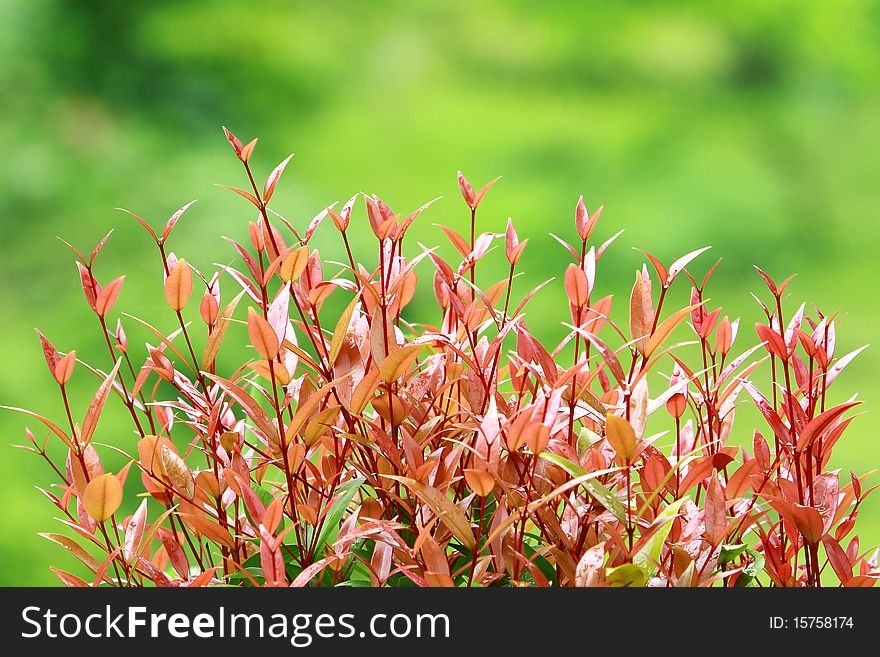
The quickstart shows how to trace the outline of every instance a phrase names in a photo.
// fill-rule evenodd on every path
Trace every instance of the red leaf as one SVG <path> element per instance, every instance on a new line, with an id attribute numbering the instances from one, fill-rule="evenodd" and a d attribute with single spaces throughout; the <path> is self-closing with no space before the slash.
<path id="1" fill-rule="evenodd" d="M 50 372 L 55 376 L 56 367 L 61 358 L 59 353 L 52 343 L 37 329 L 35 329 L 41 343 L 44 356 Z"/>
<path id="2" fill-rule="evenodd" d="M 96 299 L 95 306 L 96 313 L 101 317 L 105 317 L 113 307 L 118 297 L 124 282 L 125 276 L 122 276 L 114 280 L 101 290 Z"/>
<path id="3" fill-rule="evenodd" d="M 488 190 L 499 180 L 500 180 L 501 176 L 498 176 L 485 185 L 476 195 L 474 201 L 474 209 L 478 208 L 478 207 Z"/>
<path id="4" fill-rule="evenodd" d="M 233 149 L 237 156 L 241 159 L 243 146 L 242 142 L 223 125 L 223 130 L 226 137 Z"/>
<path id="5" fill-rule="evenodd" d="M 792 318 L 787 327 L 784 334 L 784 340 L 787 355 L 789 359 L 794 352 L 798 341 L 798 333 L 803 321 L 805 304 L 801 304 L 799 309 Z"/>
<path id="6" fill-rule="evenodd" d="M 765 272 L 755 265 L 754 267 L 764 281 L 767 286 L 770 290 L 774 297 L 778 296 L 778 292 L 776 284 L 773 281 Z"/>
<path id="7" fill-rule="evenodd" d="M 576 210 L 576 215 L 575 219 L 577 232 L 582 241 L 588 240 L 596 225 L 601 214 L 603 208 L 600 206 L 593 215 L 589 215 L 585 205 L 583 196 L 581 195 L 577 203 Z"/>
<path id="8" fill-rule="evenodd" d="M 268 176 L 264 186 L 263 197 L 264 203 L 268 203 L 274 192 L 278 182 L 284 170 L 294 154 L 291 154 L 281 162 Z"/>
<path id="9" fill-rule="evenodd" d="M 145 498 L 141 503 L 137 510 L 126 525 L 125 536 L 123 547 L 123 554 L 129 559 L 139 553 L 140 542 L 143 537 L 146 526 L 147 514 L 147 501 Z"/>
<path id="10" fill-rule="evenodd" d="M 666 267 L 655 257 L 646 251 L 639 249 L 653 264 L 658 275 L 658 279 L 661 283 L 663 287 L 668 287 L 668 273 Z"/>
<path id="11" fill-rule="evenodd" d="M 96 310 L 96 305 L 97 295 L 100 294 L 101 288 L 92 274 L 82 263 L 78 262 L 76 264 L 79 272 L 82 288 L 88 304 L 94 310 Z"/>
<path id="12" fill-rule="evenodd" d="M 76 351 L 72 350 L 62 358 L 59 361 L 54 370 L 53 375 L 58 383 L 61 385 L 65 385 L 71 378 L 76 362 Z"/>
<path id="13" fill-rule="evenodd" d="M 802 429 L 797 443 L 797 451 L 803 451 L 808 447 L 827 430 L 848 410 L 861 402 L 854 401 L 841 404 L 825 411 L 818 416 L 809 421 Z"/>
<path id="14" fill-rule="evenodd" d="M 762 341 L 767 343 L 765 346 L 768 352 L 785 361 L 788 357 L 788 352 L 786 344 L 782 336 L 770 327 L 764 324 L 756 323 L 755 327 L 758 336 Z"/>
<path id="15" fill-rule="evenodd" d="M 713 547 L 717 547 L 725 538 L 727 531 L 726 497 L 723 487 L 716 474 L 713 473 L 707 490 L 704 514 L 704 537 Z"/>
<path id="16" fill-rule="evenodd" d="M 505 250 L 508 261 L 511 261 L 511 253 L 519 243 L 519 239 L 511 218 L 508 218 L 505 234 Z"/>
<path id="17" fill-rule="evenodd" d="M 195 200 L 188 203 L 182 207 L 169 218 L 164 227 L 160 242 L 164 242 L 168 239 L 176 224 L 186 210 L 196 202 Z"/>
<path id="18" fill-rule="evenodd" d="M 469 181 L 464 176 L 460 170 L 457 172 L 457 178 L 461 193 L 467 205 L 473 209 L 475 209 L 475 193 L 473 188 Z"/>
<path id="19" fill-rule="evenodd" d="M 262 210 L 262 206 L 259 200 L 251 193 L 241 189 L 220 184 L 222 185 L 216 185 L 218 186 L 227 189 L 236 193 L 247 199 L 249 201 L 256 207 Z"/>
<path id="20" fill-rule="evenodd" d="M 143 219 L 139 216 L 123 208 L 116 208 L 116 209 L 126 213 L 132 217 L 139 222 L 155 241 L 158 243 L 160 242 L 159 238 L 155 232 L 149 224 Z"/>
<path id="21" fill-rule="evenodd" d="M 749 382 L 744 381 L 741 386 L 748 392 L 755 402 L 759 410 L 773 430 L 775 435 L 779 437 L 785 442 L 790 442 L 790 433 L 788 428 L 782 422 L 779 416 L 762 393 Z"/>
<path id="22" fill-rule="evenodd" d="M 689 253 L 676 260 L 669 268 L 668 273 L 667 284 L 670 285 L 681 271 L 693 260 L 701 254 L 710 249 L 711 247 L 707 246 Z"/>
<path id="23" fill-rule="evenodd" d="M 84 445 L 88 444 L 94 434 L 99 419 L 122 361 L 120 358 L 115 364 L 114 367 L 99 387 L 88 409 L 83 422 L 79 438 L 80 445 Z"/>
<path id="24" fill-rule="evenodd" d="M 852 565 L 839 543 L 830 536 L 826 534 L 822 539 L 828 559 L 835 573 L 838 577 L 841 583 L 845 583 L 851 579 L 853 574 Z"/>
<path id="25" fill-rule="evenodd" d="M 106 243 L 108 239 L 113 232 L 112 228 L 99 242 L 93 250 L 90 255 L 89 264 L 90 268 L 93 265 L 96 258 Z"/>
<path id="26" fill-rule="evenodd" d="M 794 503 L 791 507 L 791 514 L 795 524 L 803 536 L 806 543 L 813 545 L 818 543 L 822 538 L 824 531 L 824 525 L 823 520 L 818 510 L 812 507 Z"/>

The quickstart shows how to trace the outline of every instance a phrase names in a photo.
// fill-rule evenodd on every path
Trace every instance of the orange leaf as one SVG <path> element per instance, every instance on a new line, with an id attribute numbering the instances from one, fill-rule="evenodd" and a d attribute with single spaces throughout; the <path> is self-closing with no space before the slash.
<path id="1" fill-rule="evenodd" d="M 304 246 L 293 250 L 283 257 L 279 269 L 279 274 L 283 281 L 289 282 L 298 280 L 307 265 L 309 253 L 308 247 Z"/>
<path id="2" fill-rule="evenodd" d="M 76 362 L 76 351 L 73 350 L 59 360 L 55 367 L 53 374 L 57 382 L 61 385 L 65 385 L 71 378 Z"/>
<path id="3" fill-rule="evenodd" d="M 580 307 L 587 305 L 590 293 L 588 280 L 585 273 L 581 268 L 574 264 L 570 264 L 566 270 L 564 278 L 564 283 L 567 296 L 573 305 Z"/>
<path id="4" fill-rule="evenodd" d="M 218 317 L 213 330 L 207 340 L 201 363 L 201 368 L 206 371 L 212 366 L 218 353 L 226 332 L 231 318 L 238 303 L 245 292 L 243 289 L 224 309 Z"/>
<path id="5" fill-rule="evenodd" d="M 110 518 L 120 506 L 123 495 L 122 485 L 114 474 L 107 473 L 90 481 L 84 491 L 83 500 L 86 510 L 92 518 L 98 522 L 103 522 Z"/>
<path id="6" fill-rule="evenodd" d="M 277 385 L 284 386 L 290 382 L 290 376 L 288 371 L 285 366 L 275 361 L 260 360 L 248 363 L 247 367 L 258 373 L 266 379 L 272 381 L 274 376 L 274 380 Z"/>
<path id="7" fill-rule="evenodd" d="M 282 498 L 276 496 L 266 508 L 262 519 L 262 523 L 270 533 L 274 535 L 280 525 L 283 518 L 283 512 L 284 508 Z"/>
<path id="8" fill-rule="evenodd" d="M 286 442 L 290 444 L 299 431 L 311 417 L 318 404 L 329 394 L 333 387 L 348 376 L 346 375 L 330 382 L 314 392 L 308 398 L 298 403 L 296 412 L 287 429 L 285 435 Z"/>
<path id="9" fill-rule="evenodd" d="M 659 325 L 650 338 L 645 349 L 645 356 L 650 357 L 684 318 L 688 316 L 692 310 L 702 305 L 702 302 L 679 310 L 672 315 Z"/>
<path id="10" fill-rule="evenodd" d="M 469 549 L 474 549 L 476 543 L 470 523 L 461 508 L 456 505 L 452 500 L 436 488 L 408 477 L 384 475 L 388 478 L 399 481 L 407 486 L 421 498 L 456 537 Z"/>
<path id="11" fill-rule="evenodd" d="M 626 419 L 609 413 L 606 417 L 605 431 L 606 439 L 615 451 L 625 463 L 630 464 L 633 458 L 637 453 L 637 441 L 634 429 Z"/>
<path id="12" fill-rule="evenodd" d="M 85 581 L 69 573 L 60 570 L 50 565 L 50 570 L 57 576 L 66 587 L 73 588 L 84 588 L 90 586 Z"/>
<path id="13" fill-rule="evenodd" d="M 255 138 L 241 149 L 240 157 L 243 162 L 248 162 L 259 139 Z"/>
<path id="14" fill-rule="evenodd" d="M 125 277 L 121 276 L 110 283 L 97 295 L 95 306 L 95 310 L 99 316 L 104 317 L 111 310 L 117 299 L 121 290 Z"/>
<path id="15" fill-rule="evenodd" d="M 191 472 L 181 457 L 166 445 L 161 445 L 161 460 L 163 468 L 169 480 L 175 488 L 187 498 L 191 500 L 195 493 L 195 483 Z"/>
<path id="16" fill-rule="evenodd" d="M 169 274 L 165 281 L 164 290 L 166 299 L 170 307 L 174 310 L 179 312 L 185 308 L 191 295 L 193 286 L 192 272 L 184 259 L 180 259 Z"/>
<path id="17" fill-rule="evenodd" d="M 259 209 L 262 209 L 262 206 L 259 200 L 252 194 L 244 190 L 238 188 L 232 187 L 225 185 L 218 185 L 218 186 L 229 190 L 234 192 L 238 194 L 252 203 L 253 205 Z"/>
<path id="18" fill-rule="evenodd" d="M 424 344 L 412 345 L 395 350 L 384 359 L 380 366 L 380 373 L 383 380 L 387 383 L 391 383 L 401 378 L 417 358 Z"/>
<path id="19" fill-rule="evenodd" d="M 470 468 L 464 470 L 465 479 L 469 487 L 480 497 L 486 497 L 493 491 L 495 484 L 495 480 L 492 474 L 486 470 Z"/>
<path id="20" fill-rule="evenodd" d="M 445 233 L 448 238 L 460 255 L 465 258 L 470 254 L 471 250 L 470 246 L 461 235 L 454 230 L 445 226 L 440 225 L 441 230 Z"/>
<path id="21" fill-rule="evenodd" d="M 261 356 L 268 360 L 272 360 L 277 356 L 279 349 L 279 342 L 277 336 L 269 323 L 253 308 L 249 308 L 248 313 L 248 331 L 251 343 Z"/>

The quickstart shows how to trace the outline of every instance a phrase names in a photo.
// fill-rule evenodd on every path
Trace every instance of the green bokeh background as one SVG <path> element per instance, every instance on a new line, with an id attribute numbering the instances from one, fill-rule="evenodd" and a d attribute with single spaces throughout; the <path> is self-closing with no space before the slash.
<path id="1" fill-rule="evenodd" d="M 248 206 L 213 183 L 242 184 L 240 168 L 219 130 L 224 123 L 246 140 L 260 136 L 253 164 L 264 175 L 291 150 L 296 151 L 273 205 L 299 226 L 329 203 L 362 191 L 379 193 L 395 210 L 407 212 L 435 196 L 444 197 L 413 230 L 426 246 L 442 243 L 434 221 L 464 229 L 467 219 L 454 178 L 459 167 L 476 184 L 504 175 L 481 209 L 481 229 L 501 231 L 509 215 L 530 242 L 520 289 L 563 272 L 565 255 L 547 233 L 571 236 L 574 204 L 582 192 L 590 207 L 606 204 L 598 236 L 626 231 L 603 261 L 600 289 L 625 299 L 644 246 L 666 261 L 709 243 L 723 261 L 710 296 L 730 314 L 743 316 L 743 347 L 759 314 L 748 292 L 760 290 L 753 262 L 779 279 L 798 271 L 790 303 L 808 300 L 829 311 L 845 306 L 838 344 L 839 354 L 876 340 L 880 171 L 880 5 L 869 0 L 599 3 L 486 1 L 375 2 L 0 0 L 0 286 L 1 403 L 32 408 L 60 420 L 63 412 L 31 328 L 39 326 L 57 345 L 105 368 L 108 359 L 83 300 L 70 254 L 56 236 L 89 250 L 110 226 L 116 229 L 96 269 L 101 280 L 128 274 L 119 309 L 150 317 L 164 330 L 174 325 L 162 301 L 157 259 L 140 227 L 113 209 L 122 205 L 160 225 L 180 204 L 199 198 L 176 230 L 172 248 L 202 269 L 233 257 L 221 234 L 243 238 Z M 73 560 L 35 533 L 58 530 L 50 505 L 33 486 L 49 486 L 53 474 L 37 458 L 6 446 L 23 440 L 24 418 L 0 413 L 0 584 L 55 584 L 49 564 L 80 572 Z M 836 466 L 864 472 L 880 464 L 878 350 L 869 348 L 836 384 L 838 398 L 858 391 L 867 411 L 837 448 Z M 567 311 L 560 285 L 542 292 L 528 314 L 529 327 L 547 339 L 559 338 Z M 135 442 L 116 408 L 103 419 L 96 439 L 131 448 Z M 863 546 L 880 543 L 880 503 L 863 507 Z M 328 223 L 314 240 L 325 257 L 341 259 L 336 235 Z M 97 382 L 79 367 L 73 398 L 83 410 Z M 414 311 L 431 318 L 429 287 Z M 694 269 L 702 275 L 712 260 L 705 255 Z M 146 338 L 131 326 L 133 346 Z M 355 255 L 372 255 L 358 239 Z M 487 282 L 503 268 L 485 268 Z M 735 439 L 751 438 L 744 423 Z"/>

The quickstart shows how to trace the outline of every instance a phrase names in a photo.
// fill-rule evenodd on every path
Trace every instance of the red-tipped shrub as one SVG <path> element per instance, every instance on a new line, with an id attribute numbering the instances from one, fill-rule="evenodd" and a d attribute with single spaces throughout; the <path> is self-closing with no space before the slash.
<path id="1" fill-rule="evenodd" d="M 74 373 L 75 351 L 63 355 L 40 334 L 47 364 L 68 413 L 59 423 L 28 412 L 68 447 L 66 464 L 52 462 L 44 441 L 30 432 L 28 449 L 44 457 L 61 482 L 46 492 L 72 535 L 45 534 L 77 556 L 85 566 L 78 575 L 52 568 L 68 586 L 308 585 L 767 586 L 872 585 L 880 575 L 876 556 L 864 553 L 854 532 L 865 490 L 860 479 L 827 470 L 832 450 L 849 426 L 856 401 L 834 404 L 826 392 L 855 354 L 835 356 L 836 317 L 782 307 L 785 288 L 758 270 L 768 289 L 755 335 L 703 301 L 710 273 L 698 281 L 686 268 L 705 250 L 693 251 L 667 266 L 654 257 L 635 275 L 626 324 L 611 321 L 612 299 L 595 291 L 596 269 L 612 239 L 599 246 L 592 238 L 602 208 L 590 215 L 581 197 L 576 207 L 572 259 L 560 280 L 569 299 L 568 334 L 560 345 L 545 345 L 525 327 L 523 310 L 537 290 L 511 290 L 526 244 L 509 221 L 505 233 L 477 232 L 479 206 L 491 183 L 477 191 L 460 172 L 458 181 L 470 214 L 469 237 L 443 227 L 462 261 L 449 264 L 431 250 L 404 255 L 406 230 L 429 206 L 398 216 L 377 196 L 364 196 L 366 217 L 376 237 L 377 260 L 368 266 L 354 262 L 347 231 L 359 197 L 326 210 L 306 226 L 291 224 L 267 208 L 289 157 L 258 187 L 250 168 L 256 139 L 247 145 L 225 132 L 250 181 L 245 189 L 229 188 L 252 205 L 246 244 L 233 243 L 241 264 L 222 268 L 238 292 L 221 294 L 219 274 L 203 275 L 166 248 L 186 205 L 158 231 L 135 215 L 158 247 L 167 305 L 179 328 L 167 336 L 140 320 L 156 337 L 143 356 L 131 346 L 115 312 L 124 277 L 102 285 L 92 269 L 104 240 L 87 257 L 74 249 L 83 293 L 107 344 L 106 371 L 84 365 Z M 106 473 L 92 438 L 107 402 L 125 405 L 138 439 L 114 445 L 131 459 L 120 472 Z M 347 266 L 331 279 L 309 241 L 326 216 L 339 232 Z M 416 266 L 437 300 L 437 326 L 409 324 L 405 309 L 417 291 Z M 502 239 L 510 276 L 484 288 L 475 271 L 495 241 Z M 728 445 L 738 404 L 756 404 L 764 423 L 747 429 L 752 451 Z M 227 332 L 246 332 L 254 354 L 236 368 L 217 366 Z M 89 370 L 100 382 L 80 425 L 68 403 L 67 387 L 85 385 Z M 690 304 L 669 309 L 669 288 L 691 282 Z M 320 310 L 329 295 L 345 296 L 348 304 L 338 317 Z M 130 518 L 117 513 L 124 498 L 144 498 Z M 183 312 L 198 305 L 202 325 L 185 322 Z"/>

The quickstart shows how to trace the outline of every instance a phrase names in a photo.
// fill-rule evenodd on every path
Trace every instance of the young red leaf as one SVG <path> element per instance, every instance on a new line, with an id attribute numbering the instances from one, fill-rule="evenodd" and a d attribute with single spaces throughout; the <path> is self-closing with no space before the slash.
<path id="1" fill-rule="evenodd" d="M 717 475 L 713 472 L 707 489 L 704 516 L 704 538 L 714 548 L 721 544 L 727 532 L 726 498 L 724 489 Z"/>
<path id="2" fill-rule="evenodd" d="M 238 188 L 220 184 L 216 186 L 232 191 L 246 199 L 258 209 L 262 209 L 262 203 L 250 192 Z"/>
<path id="3" fill-rule="evenodd" d="M 147 500 L 144 499 L 133 516 L 130 519 L 126 526 L 123 548 L 123 553 L 129 561 L 140 552 L 140 543 L 146 529 L 147 513 Z"/>
<path id="4" fill-rule="evenodd" d="M 576 227 L 578 234 L 582 241 L 587 241 L 592 233 L 604 208 L 600 206 L 591 216 L 587 211 L 583 197 L 581 194 L 576 207 Z"/>
<path id="5" fill-rule="evenodd" d="M 649 337 L 652 331 L 655 317 L 652 296 L 651 281 L 645 267 L 641 271 L 637 271 L 635 280 L 630 299 L 630 331 L 636 347 L 640 353 L 645 354 Z"/>
<path id="6" fill-rule="evenodd" d="M 267 204 L 273 195 L 278 182 L 287 165 L 294 155 L 295 154 L 291 154 L 281 162 L 269 175 L 264 185 L 263 196 L 263 202 Z"/>
<path id="7" fill-rule="evenodd" d="M 95 308 L 96 313 L 101 317 L 105 317 L 113 307 L 119 295 L 124 282 L 125 276 L 122 276 L 114 280 L 101 290 L 96 299 Z"/>
<path id="8" fill-rule="evenodd" d="M 473 209 L 475 209 L 475 200 L 476 196 L 473 188 L 469 181 L 464 176 L 460 170 L 457 172 L 457 179 L 461 193 L 467 205 Z"/>
<path id="9" fill-rule="evenodd" d="M 55 380 L 61 385 L 65 385 L 70 380 L 76 364 L 76 351 L 72 350 L 58 361 L 53 373 Z"/>
<path id="10" fill-rule="evenodd" d="M 258 141 L 258 139 L 256 138 L 241 148 L 240 158 L 243 162 L 247 163 L 249 160 Z"/>
<path id="11" fill-rule="evenodd" d="M 35 330 L 41 343 L 42 350 L 48 367 L 53 376 L 55 376 L 56 368 L 61 358 L 60 354 L 51 342 L 37 329 Z"/>
<path id="12" fill-rule="evenodd" d="M 98 294 L 100 294 L 101 288 L 92 274 L 82 263 L 78 262 L 76 264 L 79 272 L 82 288 L 88 304 L 94 310 L 96 310 L 96 302 Z"/>
<path id="13" fill-rule="evenodd" d="M 497 181 L 501 179 L 501 176 L 498 176 L 482 187 L 480 191 L 476 193 L 474 200 L 474 209 L 478 208 L 482 200 L 487 192 Z"/>
<path id="14" fill-rule="evenodd" d="M 222 128 L 226 137 L 237 156 L 241 159 L 243 146 L 242 142 L 224 126 Z"/>
<path id="15" fill-rule="evenodd" d="M 99 419 L 122 361 L 120 358 L 116 363 L 114 367 L 99 387 L 89 407 L 83 422 L 79 437 L 79 441 L 82 446 L 87 445 L 93 436 Z"/>
<path id="16" fill-rule="evenodd" d="M 689 253 L 676 260 L 669 268 L 668 272 L 667 285 L 671 285 L 677 276 L 690 262 L 703 253 L 711 248 L 707 246 Z"/>
<path id="17" fill-rule="evenodd" d="M 196 201 L 191 201 L 175 212 L 167 221 L 161 237 L 159 241 L 162 243 L 166 242 L 170 236 L 176 224 L 189 207 L 193 205 Z"/>
<path id="18" fill-rule="evenodd" d="M 813 546 L 821 540 L 824 533 L 824 524 L 821 516 L 818 510 L 814 508 L 796 503 L 791 506 L 791 512 L 796 526 L 803 536 L 806 543 Z"/>

